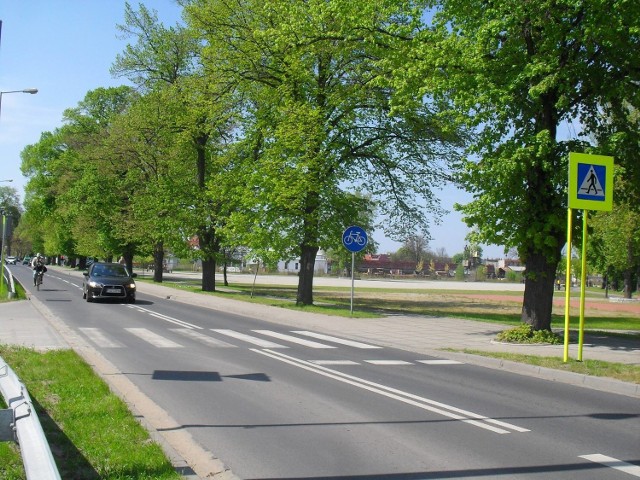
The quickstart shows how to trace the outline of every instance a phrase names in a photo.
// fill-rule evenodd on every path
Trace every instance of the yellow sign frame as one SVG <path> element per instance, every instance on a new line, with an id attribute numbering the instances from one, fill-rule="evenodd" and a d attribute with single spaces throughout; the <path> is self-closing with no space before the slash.
<path id="1" fill-rule="evenodd" d="M 577 360 L 582 362 L 583 356 L 585 313 L 585 300 L 586 268 L 589 210 L 611 211 L 613 206 L 613 188 L 614 158 L 609 156 L 594 155 L 569 152 L 569 179 L 568 202 L 567 231 L 567 253 L 565 291 L 565 311 L 564 350 L 563 361 L 568 363 L 569 353 L 571 282 L 572 232 L 572 223 L 573 209 L 583 209 L 582 252 L 579 323 L 578 349 Z M 591 188 L 595 189 L 594 193 L 590 193 Z"/>
<path id="2" fill-rule="evenodd" d="M 595 155 L 569 152 L 568 207 L 574 209 L 611 211 L 613 206 L 613 180 L 614 158 L 610 156 Z M 591 169 L 595 169 L 599 174 L 595 180 L 604 190 L 602 195 L 589 195 L 581 192 L 581 188 L 584 182 L 587 171 L 591 171 Z"/>

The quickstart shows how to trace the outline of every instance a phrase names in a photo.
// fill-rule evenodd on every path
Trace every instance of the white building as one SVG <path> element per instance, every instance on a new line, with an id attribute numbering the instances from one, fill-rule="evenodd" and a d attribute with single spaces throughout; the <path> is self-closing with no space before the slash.
<path id="1" fill-rule="evenodd" d="M 300 269 L 301 262 L 299 258 L 293 260 L 283 260 L 279 261 L 277 265 L 277 269 L 279 273 L 299 273 Z M 319 250 L 315 260 L 314 271 L 315 274 L 328 274 L 328 263 L 325 252 L 323 250 Z"/>

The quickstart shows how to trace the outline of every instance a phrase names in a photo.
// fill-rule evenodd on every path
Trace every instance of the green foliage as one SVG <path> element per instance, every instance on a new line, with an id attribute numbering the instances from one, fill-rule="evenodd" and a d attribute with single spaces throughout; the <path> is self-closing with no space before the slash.
<path id="1" fill-rule="evenodd" d="M 561 344 L 561 338 L 549 330 L 534 330 L 532 326 L 527 324 L 522 324 L 520 326 L 500 332 L 497 336 L 497 340 L 510 343 L 533 344 L 542 343 L 557 344 Z"/>
<path id="2" fill-rule="evenodd" d="M 628 2 L 616 3 L 616 7 L 594 0 L 576 3 L 572 0 L 527 2 L 509 0 L 488 4 L 467 0 L 443 0 L 434 16 L 432 28 L 415 29 L 412 24 L 402 31 L 411 40 L 405 43 L 418 60 L 395 69 L 396 102 L 399 109 L 429 95 L 437 105 L 450 105 L 449 115 L 475 130 L 466 161 L 462 162 L 456 179 L 475 197 L 469 204 L 456 206 L 463 214 L 468 225 L 476 228 L 474 238 L 483 242 L 518 248 L 520 256 L 528 265 L 527 291 L 543 292 L 525 296 L 526 314 L 543 329 L 549 326 L 552 283 L 548 277 L 554 273 L 566 238 L 567 156 L 568 151 L 584 151 L 586 144 L 574 140 L 560 141 L 558 132 L 563 122 L 578 118 L 591 133 L 602 119 L 599 108 L 608 102 L 619 104 L 619 99 L 625 99 L 637 108 L 639 100 L 637 93 L 638 72 L 632 67 L 639 38 L 626 32 L 640 30 L 640 4 Z"/>
<path id="3" fill-rule="evenodd" d="M 379 5 L 367 1 L 293 2 L 245 0 L 232 5 L 222 1 L 193 1 L 186 7 L 187 21 L 194 30 L 202 33 L 207 43 L 203 59 L 206 68 L 220 72 L 221 79 L 244 96 L 239 126 L 243 134 L 233 146 L 233 179 L 239 184 L 231 190 L 236 206 L 225 228 L 229 235 L 265 255 L 268 249 L 286 258 L 318 248 L 338 248 L 343 229 L 359 220 L 358 213 L 375 205 L 384 220 L 383 226 L 392 237 L 406 238 L 407 234 L 429 223 L 424 211 L 437 211 L 437 202 L 430 189 L 446 168 L 438 159 L 452 157 L 449 140 L 455 139 L 429 110 L 421 106 L 398 114 L 390 114 L 389 89 L 377 83 L 383 76 L 374 59 L 396 53 L 380 46 L 388 41 L 384 26 L 408 13 L 394 3 Z M 353 184 L 363 195 L 352 195 Z M 369 205 L 359 200 L 370 196 Z"/>

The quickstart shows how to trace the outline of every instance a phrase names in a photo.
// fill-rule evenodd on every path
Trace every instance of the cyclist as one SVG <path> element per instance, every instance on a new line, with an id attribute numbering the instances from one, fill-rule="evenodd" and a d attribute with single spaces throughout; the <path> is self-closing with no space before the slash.
<path id="1" fill-rule="evenodd" d="M 41 273 L 43 275 L 47 270 L 47 269 L 44 263 L 44 257 L 40 253 L 36 253 L 38 254 L 32 259 L 31 266 L 33 270 L 33 278 L 34 286 L 37 286 L 37 275 Z"/>

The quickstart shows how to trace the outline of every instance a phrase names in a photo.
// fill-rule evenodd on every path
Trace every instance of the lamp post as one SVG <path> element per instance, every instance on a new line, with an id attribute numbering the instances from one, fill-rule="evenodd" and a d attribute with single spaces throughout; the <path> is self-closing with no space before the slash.
<path id="1" fill-rule="evenodd" d="M 0 210 L 0 215 L 2 215 L 2 246 L 0 249 L 0 291 L 4 290 L 4 277 L 5 259 L 4 255 L 6 240 L 6 213 L 4 209 Z"/>
<path id="2" fill-rule="evenodd" d="M 27 88 L 27 89 L 8 91 L 0 91 L 0 113 L 1 115 L 1 110 L 2 98 L 3 94 L 18 93 L 38 94 L 38 89 L 34 88 Z"/>

